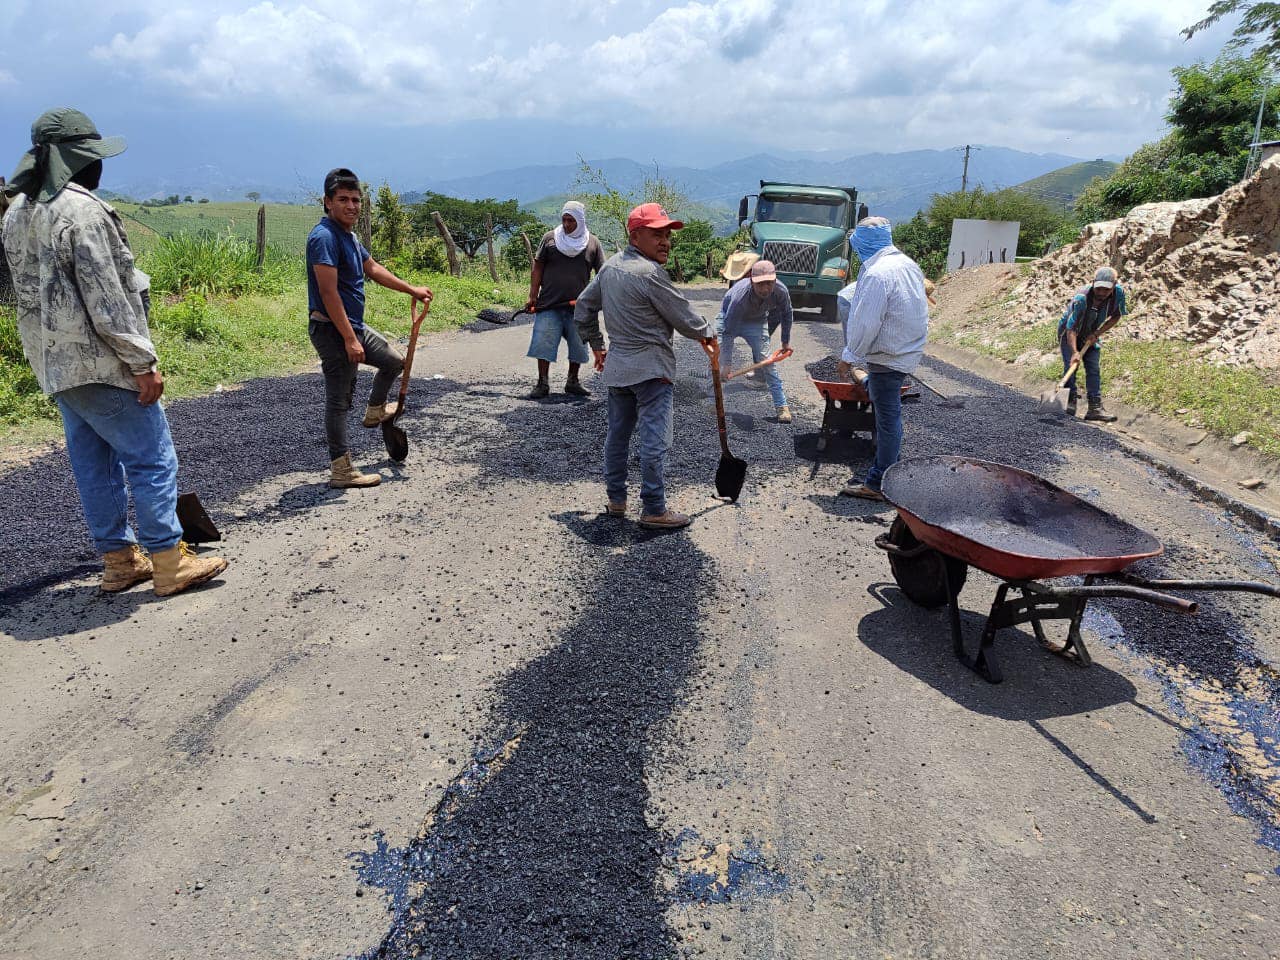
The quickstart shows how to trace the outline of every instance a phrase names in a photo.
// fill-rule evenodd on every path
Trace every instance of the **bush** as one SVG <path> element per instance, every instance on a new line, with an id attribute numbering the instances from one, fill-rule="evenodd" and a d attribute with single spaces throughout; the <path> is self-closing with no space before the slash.
<path id="1" fill-rule="evenodd" d="M 208 303 L 204 295 L 194 292 L 187 292 L 181 300 L 173 304 L 160 303 L 153 305 L 152 317 L 156 326 L 173 332 L 190 341 L 203 342 L 219 338 L 219 331 L 210 314 Z"/>
<path id="2" fill-rule="evenodd" d="M 290 256 L 269 245 L 261 272 L 256 267 L 256 249 L 253 243 L 227 235 L 202 232 L 182 233 L 158 239 L 140 262 L 140 267 L 151 276 L 153 292 L 180 294 L 194 292 L 206 296 L 219 294 L 235 296 L 248 293 L 280 293 L 291 280 L 304 274 L 305 268 L 300 258 Z"/>
<path id="3" fill-rule="evenodd" d="M 448 260 L 443 240 L 438 237 L 415 237 L 402 245 L 401 252 L 388 261 L 389 268 L 400 275 L 411 272 L 448 273 Z"/>
<path id="4" fill-rule="evenodd" d="M 37 379 L 23 353 L 14 312 L 0 308 L 0 423 L 12 425 L 39 419 L 52 419 L 57 416 L 56 407 L 42 393 Z"/>

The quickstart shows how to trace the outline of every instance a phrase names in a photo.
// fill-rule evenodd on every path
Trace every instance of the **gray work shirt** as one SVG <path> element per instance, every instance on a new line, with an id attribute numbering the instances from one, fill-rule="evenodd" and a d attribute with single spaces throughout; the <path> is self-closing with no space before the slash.
<path id="1" fill-rule="evenodd" d="M 675 330 L 691 339 L 702 340 L 713 336 L 712 325 L 693 311 L 688 299 L 675 289 L 664 268 L 629 245 L 625 250 L 611 257 L 578 298 L 574 318 L 581 338 L 595 350 L 605 349 L 598 314 L 603 309 L 609 342 L 604 374 L 607 387 L 625 387 L 653 379 L 675 380 L 676 362 L 672 339 Z"/>

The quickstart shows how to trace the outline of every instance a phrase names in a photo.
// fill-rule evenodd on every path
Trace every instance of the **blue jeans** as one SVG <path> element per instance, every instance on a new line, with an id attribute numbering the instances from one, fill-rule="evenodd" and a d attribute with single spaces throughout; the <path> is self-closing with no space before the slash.
<path id="1" fill-rule="evenodd" d="M 177 459 L 164 412 L 159 403 L 141 407 L 136 392 L 104 384 L 88 384 L 59 392 L 53 397 L 62 414 L 68 453 L 86 521 L 98 551 L 104 553 L 139 543 L 152 553 L 174 547 L 183 535 L 177 516 Z M 128 495 L 132 491 L 138 522 L 137 538 L 128 521 Z"/>
<path id="2" fill-rule="evenodd" d="M 721 368 L 722 372 L 731 372 L 734 341 L 737 337 L 743 339 L 751 349 L 754 363 L 765 359 L 769 352 L 770 336 L 763 323 L 744 326 L 731 326 L 726 323 L 720 334 Z M 775 364 L 764 368 L 764 372 L 775 408 L 785 406 L 787 402 L 780 375 Z"/>
<path id="3" fill-rule="evenodd" d="M 641 497 L 646 515 L 655 516 L 666 513 L 664 474 L 667 455 L 672 441 L 673 417 L 673 383 L 662 379 L 653 379 L 624 387 L 610 387 L 608 399 L 608 424 L 604 455 L 604 475 L 608 498 L 610 503 L 625 503 L 627 496 L 627 480 L 630 439 L 638 426 L 638 452 L 641 470 Z"/>
<path id="4" fill-rule="evenodd" d="M 1100 345 L 1096 343 L 1083 354 L 1081 365 L 1085 369 L 1086 395 L 1089 401 L 1096 402 L 1101 401 Z M 1073 351 L 1065 339 L 1059 341 L 1064 364 L 1063 371 L 1064 375 L 1071 361 Z M 1067 383 L 1071 399 L 1077 398 L 1077 376 L 1075 372 Z"/>
<path id="5" fill-rule="evenodd" d="M 559 345 L 562 339 L 566 342 L 568 362 L 580 364 L 587 363 L 590 359 L 586 346 L 582 341 L 573 318 L 574 311 L 571 307 L 540 310 L 535 317 L 527 357 L 553 363 L 558 361 Z"/>
<path id="6" fill-rule="evenodd" d="M 876 454 L 865 480 L 867 486 L 879 491 L 884 473 L 899 459 L 903 434 L 901 407 L 901 390 L 906 374 L 896 371 L 883 372 L 871 372 L 865 385 L 872 401 L 876 427 Z"/>

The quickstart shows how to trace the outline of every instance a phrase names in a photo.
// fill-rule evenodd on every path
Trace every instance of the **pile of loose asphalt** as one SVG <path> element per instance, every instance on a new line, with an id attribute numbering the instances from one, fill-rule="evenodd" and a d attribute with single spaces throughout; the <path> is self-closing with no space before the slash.
<path id="1" fill-rule="evenodd" d="M 545 654 L 502 678 L 471 768 L 455 780 L 421 834 L 402 849 L 359 853 L 361 877 L 392 894 L 388 933 L 365 957 L 666 958 L 681 954 L 665 916 L 670 901 L 659 880 L 670 842 L 646 822 L 646 770 L 664 755 L 663 725 L 680 704 L 705 652 L 697 612 L 715 582 L 717 566 L 741 558 L 706 556 L 679 532 L 646 532 L 627 522 L 567 509 L 561 519 L 582 541 L 581 561 L 557 588 L 574 614 Z M 330 498 L 320 415 L 321 379 L 306 375 L 247 384 L 241 389 L 170 405 L 169 416 L 181 463 L 181 489 L 197 491 L 219 525 L 233 534 L 238 520 L 230 506 L 239 494 L 268 478 L 310 469 L 315 477 L 251 518 L 260 521 L 312 510 Z M 597 473 L 604 436 L 603 396 L 577 401 L 556 393 L 542 403 L 522 399 L 530 384 L 507 379 L 468 384 L 422 377 L 413 383 L 409 437 L 427 432 L 477 469 L 480 490 L 512 481 L 563 485 Z M 1061 465 L 1059 435 L 1102 460 L 1121 453 L 1106 433 L 1079 423 L 1047 424 L 1030 415 L 1029 399 L 934 360 L 921 373 L 941 373 L 971 400 L 961 411 L 926 402 L 904 403 L 908 454 L 967 453 L 1041 472 Z M 0 604 L 95 567 L 64 454 L 52 453 L 6 475 L 0 498 L 6 524 L 0 530 Z M 750 466 L 742 503 L 702 509 L 751 509 L 752 490 L 815 470 L 817 462 L 848 462 L 857 474 L 865 469 L 872 449 L 865 438 L 838 439 L 820 455 L 816 450 L 816 412 L 789 428 L 774 422 L 764 385 L 738 382 L 730 386 L 730 445 Z M 1203 679 L 1227 682 L 1256 654 L 1233 612 L 1260 601 L 1230 597 L 1205 601 L 1199 619 L 1151 616 L 1142 604 L 1116 605 L 1113 614 L 1130 648 L 1157 657 L 1175 645 L 1179 660 Z M 695 344 L 680 342 L 674 444 L 668 470 L 675 505 L 710 487 L 718 455 L 704 354 Z M 1238 576 L 1238 572 L 1174 543 L 1165 559 L 1142 565 L 1148 575 Z M 377 464 L 381 434 L 351 427 L 356 461 Z M 815 329 L 830 350 L 835 347 L 836 329 Z M 852 517 L 887 525 L 886 513 Z M 1280 683 L 1266 695 L 1280 709 Z"/>

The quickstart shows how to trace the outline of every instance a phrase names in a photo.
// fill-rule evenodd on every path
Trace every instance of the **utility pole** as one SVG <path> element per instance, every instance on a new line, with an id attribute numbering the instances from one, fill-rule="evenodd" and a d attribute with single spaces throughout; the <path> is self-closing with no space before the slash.
<path id="1" fill-rule="evenodd" d="M 961 192 L 965 192 L 967 188 L 967 174 L 971 149 L 970 145 L 965 145 L 964 150 L 964 155 Z"/>
<path id="2" fill-rule="evenodd" d="M 1244 176 L 1246 180 L 1250 178 L 1256 169 L 1261 152 L 1259 144 L 1270 84 L 1270 76 L 1268 72 L 1263 79 L 1263 89 L 1252 142 Z"/>

